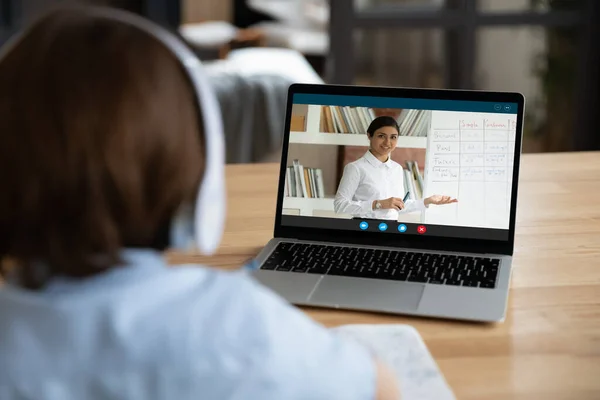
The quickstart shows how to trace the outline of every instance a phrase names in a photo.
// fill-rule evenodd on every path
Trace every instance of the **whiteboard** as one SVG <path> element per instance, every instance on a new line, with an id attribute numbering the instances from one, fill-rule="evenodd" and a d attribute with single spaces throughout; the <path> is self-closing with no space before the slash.
<path id="1" fill-rule="evenodd" d="M 427 147 L 425 177 L 425 197 L 436 194 L 453 196 L 458 199 L 458 203 L 438 206 L 431 205 L 424 214 L 424 223 L 503 229 L 509 229 L 510 205 L 516 133 L 516 115 L 510 114 L 481 113 L 446 111 L 433 111 Z"/>

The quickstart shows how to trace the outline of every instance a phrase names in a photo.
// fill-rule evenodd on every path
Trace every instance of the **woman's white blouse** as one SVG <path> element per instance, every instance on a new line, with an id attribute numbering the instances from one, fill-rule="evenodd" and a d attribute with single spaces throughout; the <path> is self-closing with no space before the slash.
<path id="1" fill-rule="evenodd" d="M 349 214 L 356 217 L 392 220 L 397 220 L 400 213 L 405 213 L 426 210 L 423 200 L 406 200 L 404 209 L 400 211 L 392 209 L 373 210 L 372 206 L 373 200 L 383 200 L 393 197 L 403 199 L 406 193 L 404 186 L 404 175 L 402 166 L 389 158 L 386 162 L 381 162 L 368 150 L 360 159 L 346 165 L 334 201 L 335 212 Z"/>

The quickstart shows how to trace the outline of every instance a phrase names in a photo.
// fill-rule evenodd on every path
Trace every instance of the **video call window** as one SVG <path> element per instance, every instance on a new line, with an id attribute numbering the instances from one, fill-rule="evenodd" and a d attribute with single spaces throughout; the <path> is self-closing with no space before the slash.
<path id="1" fill-rule="evenodd" d="M 517 105 L 489 105 L 491 112 L 480 112 L 414 108 L 390 108 L 295 102 L 292 111 L 282 214 L 317 218 L 390 220 L 405 223 L 414 223 L 498 229 L 508 229 L 515 145 Z M 373 136 L 368 133 L 369 127 L 374 128 Z"/>

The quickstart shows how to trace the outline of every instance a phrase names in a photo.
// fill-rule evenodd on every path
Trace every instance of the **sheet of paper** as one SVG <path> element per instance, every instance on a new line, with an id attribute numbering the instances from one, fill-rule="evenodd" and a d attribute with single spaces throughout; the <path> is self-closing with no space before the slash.
<path id="1" fill-rule="evenodd" d="M 372 325 L 358 324 L 341 326 L 332 329 L 342 335 L 353 339 L 363 344 L 394 370 L 400 383 L 402 400 L 454 400 L 455 396 L 438 367 L 417 330 L 411 326 L 398 324 L 390 325 Z"/>

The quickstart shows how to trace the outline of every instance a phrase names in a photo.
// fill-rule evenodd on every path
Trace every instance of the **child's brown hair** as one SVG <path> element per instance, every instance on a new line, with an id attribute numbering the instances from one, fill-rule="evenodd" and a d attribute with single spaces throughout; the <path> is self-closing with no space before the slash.
<path id="1" fill-rule="evenodd" d="M 84 8 L 70 8 L 55 11 L 41 19 L 26 32 L 17 46 L 0 61 L 0 252 L 4 267 L 11 261 L 22 285 L 38 289 L 54 276 L 87 277 L 117 265 L 119 251 L 124 247 L 164 248 L 169 222 L 181 204 L 194 194 L 203 170 L 202 129 L 193 89 L 176 57 L 156 39 L 132 26 L 86 13 Z"/>

